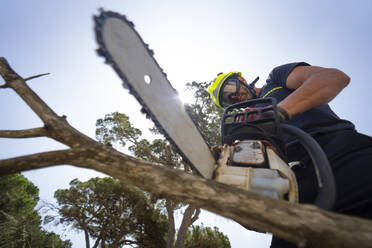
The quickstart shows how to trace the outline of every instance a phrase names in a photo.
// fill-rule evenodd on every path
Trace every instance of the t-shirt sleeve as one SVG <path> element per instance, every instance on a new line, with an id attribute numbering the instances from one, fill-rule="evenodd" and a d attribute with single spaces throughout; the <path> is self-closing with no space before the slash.
<path id="1" fill-rule="evenodd" d="M 305 62 L 294 62 L 296 63 L 291 63 L 282 65 L 274 68 L 271 72 L 269 76 L 272 82 L 281 86 L 286 87 L 286 81 L 288 76 L 293 69 L 297 66 L 309 66 L 311 65 Z"/>

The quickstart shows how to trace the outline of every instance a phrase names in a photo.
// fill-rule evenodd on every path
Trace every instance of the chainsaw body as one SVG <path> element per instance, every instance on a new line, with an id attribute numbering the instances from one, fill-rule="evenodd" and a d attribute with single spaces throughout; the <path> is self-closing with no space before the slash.
<path id="1" fill-rule="evenodd" d="M 221 125 L 222 141 L 223 146 L 215 175 L 217 181 L 232 185 L 249 190 L 277 199 L 284 199 L 293 202 L 298 202 L 298 188 L 296 178 L 293 172 L 285 161 L 285 150 L 280 127 L 279 117 L 277 113 L 275 99 L 270 98 L 268 99 L 261 99 L 235 104 L 225 109 Z"/>
<path id="2" fill-rule="evenodd" d="M 264 145 L 263 141 L 253 140 L 244 140 L 236 142 L 233 146 L 224 145 L 222 149 L 221 154 L 216 171 L 216 180 L 220 182 L 232 185 L 259 193 L 259 194 L 271 197 L 277 199 L 284 199 L 293 202 L 298 202 L 298 191 L 297 182 L 294 174 L 286 162 L 285 162 L 269 147 Z"/>
<path id="3" fill-rule="evenodd" d="M 222 145 L 221 154 L 215 174 L 216 180 L 254 191 L 258 193 L 278 199 L 283 199 L 293 202 L 298 202 L 298 186 L 295 175 L 288 164 L 294 164 L 298 161 L 287 161 L 286 151 L 282 136 L 282 132 L 296 139 L 300 145 L 304 147 L 311 159 L 315 170 L 318 184 L 318 194 L 313 204 L 323 209 L 331 210 L 334 204 L 336 196 L 336 185 L 332 170 L 327 157 L 322 149 L 316 141 L 308 134 L 300 129 L 293 126 L 281 123 L 278 113 L 275 98 L 266 98 L 264 99 L 256 99 L 243 102 L 232 105 L 226 108 L 221 122 Z"/>

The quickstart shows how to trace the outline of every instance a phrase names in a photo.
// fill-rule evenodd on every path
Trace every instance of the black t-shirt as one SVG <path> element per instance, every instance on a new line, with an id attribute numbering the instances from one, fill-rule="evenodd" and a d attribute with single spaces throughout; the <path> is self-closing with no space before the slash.
<path id="1" fill-rule="evenodd" d="M 289 121 L 286 123 L 297 127 L 312 135 L 316 134 L 333 132 L 333 131 L 350 129 L 354 130 L 354 125 L 349 121 L 341 119 L 332 111 L 328 104 L 324 104 L 302 113 L 295 116 Z M 294 91 L 286 87 L 286 80 L 291 71 L 297 66 L 309 66 L 309 64 L 302 62 L 298 62 L 296 63 L 292 63 L 279 66 L 273 69 L 268 78 L 259 95 L 259 98 L 271 97 L 276 99 L 278 103 L 281 101 Z M 285 138 L 285 143 L 288 145 L 292 143 L 293 139 L 287 136 Z"/>

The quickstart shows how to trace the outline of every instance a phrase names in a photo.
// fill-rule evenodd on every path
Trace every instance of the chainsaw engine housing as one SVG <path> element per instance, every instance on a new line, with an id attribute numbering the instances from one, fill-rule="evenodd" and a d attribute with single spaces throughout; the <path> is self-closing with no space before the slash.
<path id="1" fill-rule="evenodd" d="M 294 202 L 298 202 L 298 188 L 295 176 L 285 161 L 286 157 L 285 149 L 280 126 L 279 118 L 276 107 L 276 100 L 272 98 L 252 100 L 232 105 L 227 108 L 224 113 L 221 127 L 223 148 L 216 172 L 216 180 L 224 183 L 229 184 L 259 193 L 259 194 L 279 199 L 284 199 Z"/>
<path id="2" fill-rule="evenodd" d="M 256 99 L 243 102 L 232 105 L 226 108 L 221 123 L 221 132 L 222 144 L 233 145 L 233 142 L 245 140 L 263 140 L 270 144 L 280 157 L 285 160 L 286 156 L 284 143 L 282 137 L 282 133 L 280 125 L 280 121 L 276 105 L 276 99 L 272 98 L 267 98 L 263 99 Z"/>

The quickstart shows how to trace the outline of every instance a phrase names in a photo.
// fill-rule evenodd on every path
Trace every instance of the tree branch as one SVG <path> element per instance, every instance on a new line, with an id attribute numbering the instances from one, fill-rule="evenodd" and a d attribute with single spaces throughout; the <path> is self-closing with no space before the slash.
<path id="1" fill-rule="evenodd" d="M 2 76 L 6 83 L 16 80 L 21 77 L 10 67 L 10 66 L 4 57 L 0 57 L 0 75 Z"/>
<path id="2" fill-rule="evenodd" d="M 199 208 L 196 208 L 194 214 L 191 219 L 190 221 L 190 225 L 191 225 L 199 218 L 200 210 Z"/>
<path id="3" fill-rule="evenodd" d="M 298 244 L 330 248 L 334 247 L 342 248 L 358 246 L 358 248 L 371 247 L 372 241 L 372 221 L 346 216 L 325 211 L 311 205 L 295 204 L 262 196 L 252 192 L 206 179 L 164 166 L 156 166 L 155 164 L 128 156 L 95 141 L 70 126 L 64 118 L 59 117 L 27 86 L 22 78 L 12 70 L 4 58 L 0 58 L 0 73 L 10 87 L 15 90 L 42 120 L 49 130 L 50 137 L 71 147 L 73 149 L 42 153 L 4 160 L 0 160 L 0 173 L 11 173 L 63 164 L 69 164 L 84 168 L 88 168 L 96 170 L 138 187 L 155 195 L 190 204 L 195 207 L 205 209 L 236 221 L 255 230 L 272 233 L 279 237 Z"/>
<path id="4" fill-rule="evenodd" d="M 97 238 L 93 246 L 93 248 L 97 248 L 101 239 L 100 237 L 98 238 Z"/>
<path id="5" fill-rule="evenodd" d="M 47 75 L 51 74 L 49 73 L 42 73 L 44 74 L 40 74 L 29 77 L 25 79 L 23 80 L 26 81 L 27 81 L 37 78 Z"/>
<path id="6" fill-rule="evenodd" d="M 87 158 L 92 155 L 92 151 L 83 147 L 78 149 L 70 149 L 40 153 L 12 158 L 8 159 L 0 160 L 0 174 L 5 174 L 16 173 L 29 170 L 44 168 L 51 166 L 68 164 L 72 165 L 76 163 L 81 163 L 82 158 L 86 157 Z"/>
<path id="7" fill-rule="evenodd" d="M 0 57 L 0 74 L 3 78 L 8 86 L 15 90 L 17 93 L 32 109 L 44 122 L 47 122 L 49 116 L 57 116 L 55 112 L 44 103 L 25 83 L 24 79 L 20 76 L 13 70 L 5 59 L 5 58 Z"/>
<path id="8" fill-rule="evenodd" d="M 38 95 L 27 86 L 24 79 L 17 74 L 9 65 L 5 58 L 0 57 L 0 74 L 4 79 L 7 86 L 13 89 L 40 118 L 48 128 L 51 137 L 56 140 L 68 146 L 72 147 L 76 147 L 90 143 L 94 140 L 76 130 L 68 124 L 65 117 L 61 117 L 56 114 Z"/>
<path id="9" fill-rule="evenodd" d="M 192 219 L 195 208 L 190 205 L 186 208 L 186 209 L 183 215 L 183 217 L 179 230 L 178 230 L 176 243 L 174 247 L 177 248 L 182 248 L 184 247 L 184 243 L 186 236 L 188 227 L 193 223 Z"/>
<path id="10" fill-rule="evenodd" d="M 23 130 L 0 130 L 0 138 L 24 138 L 43 137 L 48 136 L 48 132 L 46 128 L 44 127 L 40 128 L 36 128 Z"/>
<path id="11" fill-rule="evenodd" d="M 13 223 L 16 224 L 18 224 L 18 220 L 13 216 L 9 214 L 2 210 L 0 210 L 0 214 L 2 214 L 4 216 Z"/>

